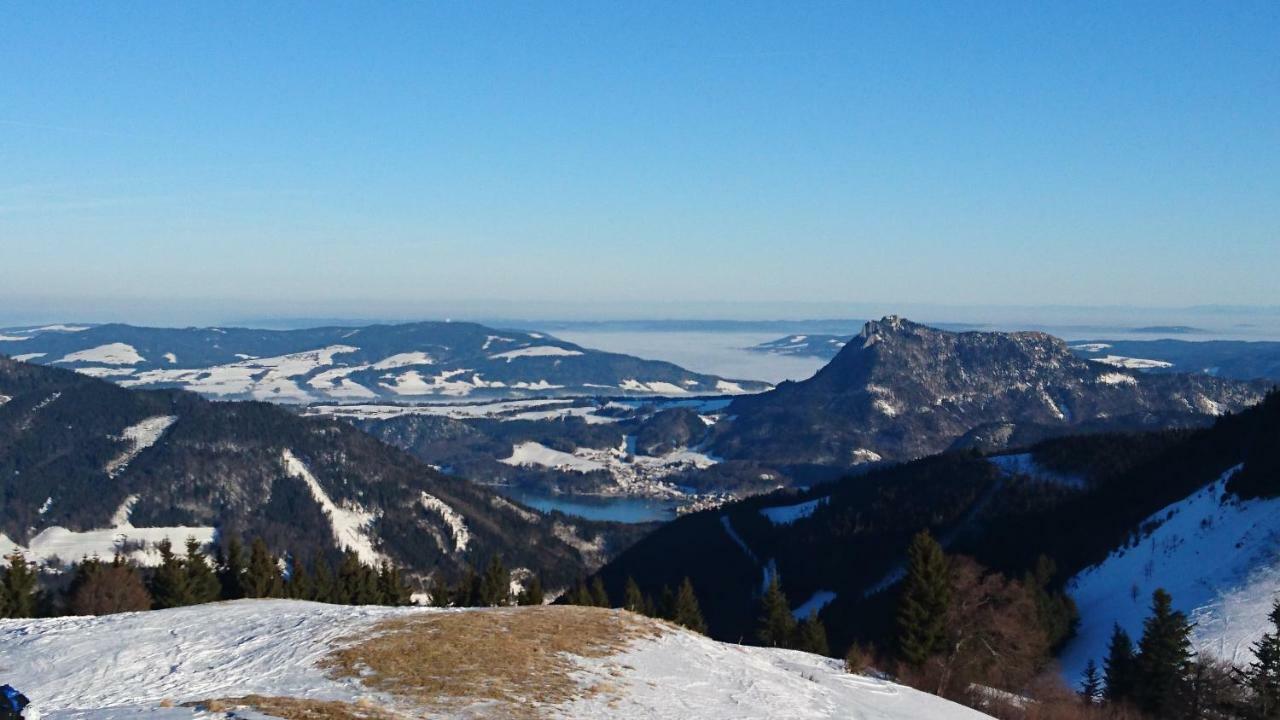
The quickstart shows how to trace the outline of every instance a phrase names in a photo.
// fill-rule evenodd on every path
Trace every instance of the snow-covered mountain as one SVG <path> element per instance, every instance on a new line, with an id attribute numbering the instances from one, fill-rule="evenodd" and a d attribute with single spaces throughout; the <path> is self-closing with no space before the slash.
<path id="1" fill-rule="evenodd" d="M 1128 340 L 1101 339 L 1073 341 L 1068 348 L 1081 358 L 1109 366 L 1150 372 L 1183 373 L 1201 373 L 1219 377 L 1243 380 L 1265 379 L 1280 380 L 1280 342 L 1261 341 L 1156 339 Z M 823 334 L 793 334 L 747 348 L 754 352 L 789 356 L 812 357 L 828 360 L 833 359 L 854 336 Z"/>
<path id="2" fill-rule="evenodd" d="M 258 402 L 212 402 L 185 391 L 132 391 L 79 373 L 0 358 L 0 553 L 17 546 L 36 562 L 56 568 L 94 553 L 107 558 L 122 549 L 144 564 L 156 561 L 155 544 L 165 538 L 178 545 L 190 536 L 207 543 L 217 532 L 264 538 L 275 552 L 311 554 L 353 550 L 368 564 L 387 559 L 420 577 L 437 570 L 451 576 L 498 553 L 512 566 L 536 569 L 551 586 L 567 583 L 614 552 L 632 530 L 534 513 L 470 481 L 445 475 L 343 422 L 321 417 L 304 417 L 273 404 Z"/>
<path id="3" fill-rule="evenodd" d="M 1150 374 L 1081 359 L 1060 339 L 1040 332 L 947 332 L 892 316 L 868 324 L 821 370 L 807 381 L 783 383 L 771 392 L 736 399 L 727 411 L 735 420 L 718 425 L 712 448 L 721 457 L 787 463 L 851 466 L 875 460 L 901 460 L 939 452 L 957 444 L 991 449 L 1028 443 L 1042 436 L 1095 429 L 1195 424 L 1258 402 L 1271 384 L 1228 380 L 1205 375 Z"/>
<path id="4" fill-rule="evenodd" d="M 36 620 L 0 620 L 0 661 L 5 681 L 21 689 L 48 720 L 172 720 L 269 716 L 290 708 L 295 718 L 310 710 L 327 717 L 554 718 L 839 718 L 843 720 L 980 720 L 988 716 L 931 695 L 879 679 L 845 673 L 839 661 L 798 652 L 723 644 L 670 625 L 620 611 L 565 607 L 451 611 L 427 609 L 329 606 L 295 601 L 244 601 L 140 613 Z M 421 663 L 465 641 L 472 660 L 415 674 L 379 658 L 359 672 L 347 671 L 350 658 L 360 659 L 366 647 L 429 634 L 431 640 L 409 651 L 424 653 Z"/>
<path id="5" fill-rule="evenodd" d="M 738 394 L 768 389 L 767 383 L 732 380 L 691 372 L 669 363 L 587 349 L 541 333 L 490 328 L 469 322 L 423 322 L 410 324 L 331 327 L 281 331 L 238 328 L 153 328 L 116 324 L 92 326 L 61 325 L 0 330 L 0 352 L 21 360 L 67 368 L 134 388 L 181 388 L 222 399 L 255 399 L 282 402 L 393 400 L 403 402 L 436 398 L 481 398 L 559 395 L 653 395 L 676 396 Z"/>

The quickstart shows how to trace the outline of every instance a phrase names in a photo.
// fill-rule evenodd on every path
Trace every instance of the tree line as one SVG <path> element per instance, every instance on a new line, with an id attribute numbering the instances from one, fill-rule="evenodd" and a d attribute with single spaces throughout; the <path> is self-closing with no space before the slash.
<path id="1" fill-rule="evenodd" d="M 41 590 L 35 568 L 17 551 L 6 558 L 8 564 L 0 573 L 0 617 L 95 615 L 169 608 L 245 598 L 287 598 L 337 604 L 398 606 L 411 604 L 411 594 L 397 567 L 385 561 L 376 567 L 362 562 L 354 551 L 345 551 L 336 565 L 325 555 L 318 554 L 307 563 L 295 554 L 285 560 L 271 553 L 262 539 L 254 539 L 247 552 L 239 539 L 232 536 L 210 561 L 194 538 L 188 538 L 183 554 L 176 553 L 167 539 L 156 544 L 161 561 L 153 568 L 142 568 L 119 552 L 109 561 L 89 556 L 72 565 L 71 581 L 59 590 Z"/>

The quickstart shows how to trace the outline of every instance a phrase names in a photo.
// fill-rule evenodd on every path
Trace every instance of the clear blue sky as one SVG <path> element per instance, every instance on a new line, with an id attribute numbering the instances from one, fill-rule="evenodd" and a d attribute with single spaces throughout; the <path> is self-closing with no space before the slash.
<path id="1" fill-rule="evenodd" d="M 0 300 L 14 312 L 90 320 L 122 314 L 201 318 L 211 313 L 364 316 L 427 313 L 676 314 L 683 308 L 726 309 L 743 300 L 761 316 L 845 302 L 1109 305 L 1278 304 L 1280 296 L 1280 3 L 1271 2 L 584 3 L 6 3 L 0 6 Z"/>

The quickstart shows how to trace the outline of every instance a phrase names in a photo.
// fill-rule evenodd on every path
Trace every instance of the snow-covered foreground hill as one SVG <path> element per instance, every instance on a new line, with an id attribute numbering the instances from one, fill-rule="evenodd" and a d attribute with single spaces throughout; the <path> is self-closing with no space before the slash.
<path id="1" fill-rule="evenodd" d="M 617 611 L 576 608 L 534 608 L 454 611 L 337 606 L 279 600 L 247 601 L 112 616 L 0 621 L 0 679 L 24 691 L 47 718 L 166 718 L 219 717 L 242 703 L 226 699 L 260 696 L 246 703 L 263 711 L 299 703 L 339 702 L 370 717 L 440 716 L 444 717 L 669 718 L 846 718 L 872 720 L 979 720 L 983 714 L 890 682 L 845 673 L 837 661 L 798 652 L 729 645 Z M 438 657 L 449 642 L 481 661 L 471 674 L 407 657 L 410 673 L 427 685 L 391 685 L 374 670 L 342 675 L 333 652 L 406 631 L 425 633 L 424 658 Z M 587 626 L 616 627 L 630 633 L 607 639 L 605 652 L 541 655 L 544 664 L 524 677 L 509 668 L 535 644 L 544 649 Z M 512 704 L 480 699 L 497 678 L 522 700 Z M 558 631 L 540 635 L 511 631 L 525 623 Z M 429 696 L 424 695 L 443 672 L 458 676 Z M 547 688 L 563 681 L 570 690 L 558 697 Z M 188 707 L 183 704 L 222 699 L 222 705 Z"/>

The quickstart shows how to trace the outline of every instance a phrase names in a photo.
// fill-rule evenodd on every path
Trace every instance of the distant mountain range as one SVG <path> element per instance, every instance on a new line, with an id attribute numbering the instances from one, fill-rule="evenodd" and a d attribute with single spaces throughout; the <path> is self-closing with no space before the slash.
<path id="1" fill-rule="evenodd" d="M 791 465 L 849 466 L 883 460 L 904 460 L 936 453 L 954 446 L 978 446 L 988 450 L 1028 443 L 1044 437 L 1092 430 L 1150 428 L 1200 424 L 1219 414 L 1238 411 L 1259 401 L 1271 384 L 1224 379 L 1204 374 L 1153 374 L 1082 359 L 1063 341 L 1041 332 L 947 332 L 892 316 L 866 324 L 861 333 L 847 340 L 829 364 L 807 381 L 783 383 L 768 393 L 735 399 L 726 412 L 732 420 L 717 424 L 708 448 L 721 457 Z"/>
<path id="2" fill-rule="evenodd" d="M 1075 354 L 1085 359 L 1113 366 L 1152 372 L 1197 373 L 1241 380 L 1265 379 L 1280 382 L 1280 342 L 1266 341 L 1207 340 L 1195 341 L 1176 339 L 1124 340 L 1101 339 L 1073 341 L 1068 346 Z M 799 357 L 834 358 L 854 336 L 833 334 L 794 334 L 752 346 L 749 350 L 756 352 Z M 1129 329 L 1133 333 L 1162 334 L 1191 334 L 1197 332 L 1194 328 L 1160 326 Z"/>
<path id="3" fill-rule="evenodd" d="M 423 322 L 410 324 L 280 330 L 233 328 L 151 328 L 117 324 L 90 326 L 59 325 L 0 330 L 0 352 L 21 360 L 67 368 L 133 388 L 182 388 L 220 399 L 253 399 L 292 403 L 388 400 L 411 402 L 430 399 L 575 395 L 717 395 L 756 392 L 769 388 L 768 383 L 732 380 L 691 372 L 672 364 L 587 349 L 538 332 L 501 330 L 471 323 Z"/>
<path id="4" fill-rule="evenodd" d="M 1074 433 L 1204 426 L 1221 413 L 1237 411 L 1261 399 L 1268 386 L 1198 375 L 1152 374 L 1083 360 L 1062 341 L 1041 333 L 953 333 L 894 318 L 868 324 L 862 334 L 813 378 L 757 395 L 711 399 L 527 401 L 409 408 L 377 405 L 315 406 L 308 411 L 339 416 L 430 463 L 460 475 L 546 491 L 652 495 L 671 498 L 744 496 L 784 485 L 807 485 L 887 462 L 908 460 L 952 448 L 972 447 L 990 451 L 1026 445 L 1045 438 Z"/>
<path id="5" fill-rule="evenodd" d="M 643 531 L 636 527 L 593 523 L 533 512 L 474 483 L 442 474 L 345 423 L 321 417 L 303 417 L 277 405 L 258 402 L 211 402 L 187 391 L 133 391 L 74 372 L 0 358 L 0 553 L 19 545 L 33 560 L 56 567 L 95 554 L 108 558 L 120 550 L 146 564 L 156 561 L 155 543 L 166 538 L 179 545 L 189 536 L 206 543 L 217 533 L 264 538 L 276 552 L 331 553 L 350 548 L 369 564 L 388 559 L 420 577 L 437 570 L 451 577 L 500 553 L 508 565 L 540 571 L 550 586 L 563 585 L 599 563 Z"/>

